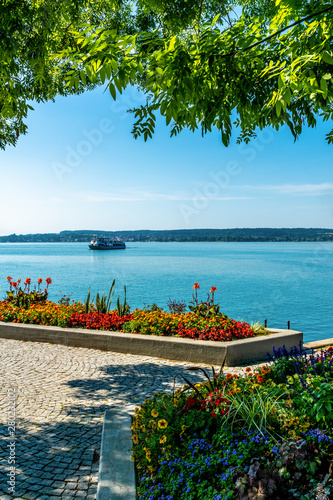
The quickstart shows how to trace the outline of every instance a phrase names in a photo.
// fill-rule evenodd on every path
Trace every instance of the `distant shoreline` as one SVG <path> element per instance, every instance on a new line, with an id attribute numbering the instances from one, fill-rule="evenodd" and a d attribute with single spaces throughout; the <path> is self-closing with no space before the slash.
<path id="1" fill-rule="evenodd" d="M 89 242 L 93 235 L 103 235 L 111 237 L 117 237 L 127 242 L 309 242 L 313 241 L 318 242 L 333 241 L 333 229 L 321 228 L 236 228 L 232 229 L 191 229 L 169 230 L 149 230 L 117 231 L 84 230 L 72 231 L 62 231 L 59 233 L 42 233 L 19 235 L 13 234 L 6 236 L 0 236 L 0 243 L 44 243 Z"/>

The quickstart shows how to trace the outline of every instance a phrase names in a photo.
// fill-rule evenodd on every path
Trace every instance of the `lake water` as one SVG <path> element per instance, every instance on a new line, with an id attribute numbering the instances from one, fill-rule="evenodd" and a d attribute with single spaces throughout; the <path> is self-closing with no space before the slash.
<path id="1" fill-rule="evenodd" d="M 205 300 L 212 285 L 218 289 L 214 297 L 228 316 L 250 322 L 267 319 L 268 326 L 286 328 L 289 319 L 292 329 L 304 331 L 304 340 L 309 341 L 333 337 L 333 242 L 239 243 L 134 243 L 128 242 L 126 250 L 100 252 L 90 251 L 87 243 L 70 243 L 0 244 L 0 297 L 4 298 L 7 287 L 6 277 L 10 275 L 14 280 L 30 277 L 33 283 L 39 278 L 51 277 L 53 281 L 50 287 L 49 299 L 56 301 L 64 294 L 71 294 L 72 300 L 85 301 L 89 287 L 93 298 L 97 292 L 108 292 L 113 279 L 116 279 L 114 305 L 118 294 L 123 299 L 123 285 L 127 287 L 127 299 L 132 309 L 154 303 L 166 308 L 167 299 L 191 301 L 194 282 L 200 283 L 199 298 Z"/>

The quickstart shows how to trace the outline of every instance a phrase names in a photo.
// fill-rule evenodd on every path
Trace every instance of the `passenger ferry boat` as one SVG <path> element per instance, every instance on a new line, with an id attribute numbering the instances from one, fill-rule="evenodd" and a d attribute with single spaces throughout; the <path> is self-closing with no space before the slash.
<path id="1" fill-rule="evenodd" d="M 98 236 L 93 236 L 93 237 L 88 247 L 92 250 L 110 250 L 125 249 L 126 247 L 125 243 L 121 240 L 118 238 L 111 239 L 110 237 Z"/>

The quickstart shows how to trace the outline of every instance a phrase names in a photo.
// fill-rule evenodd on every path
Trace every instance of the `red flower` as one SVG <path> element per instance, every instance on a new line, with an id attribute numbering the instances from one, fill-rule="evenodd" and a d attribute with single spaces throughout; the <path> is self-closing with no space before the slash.
<path id="1" fill-rule="evenodd" d="M 47 278 L 45 279 L 47 280 L 45 280 L 48 286 L 49 285 L 52 283 L 52 279 L 49 277 Z"/>
<path id="2" fill-rule="evenodd" d="M 210 290 L 210 293 L 215 293 L 213 292 L 217 291 L 217 288 L 213 286 Z"/>
<path id="3" fill-rule="evenodd" d="M 40 283 L 44 280 L 40 278 L 38 280 L 37 278 L 37 283 L 40 284 L 42 284 Z"/>
<path id="4" fill-rule="evenodd" d="M 12 277 L 8 276 L 7 278 L 7 282 L 8 280 L 9 282 L 12 281 Z"/>
<path id="5" fill-rule="evenodd" d="M 195 283 L 193 287 L 193 289 L 199 289 L 200 287 L 201 286 L 197 283 Z"/>
<path id="6" fill-rule="evenodd" d="M 32 284 L 31 283 L 31 278 L 26 278 L 25 284 L 26 283 L 28 285 Z"/>

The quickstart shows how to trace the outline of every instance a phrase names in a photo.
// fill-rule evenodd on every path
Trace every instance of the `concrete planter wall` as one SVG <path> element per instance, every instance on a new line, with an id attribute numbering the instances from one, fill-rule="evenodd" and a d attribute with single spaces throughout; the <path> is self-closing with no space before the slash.
<path id="1" fill-rule="evenodd" d="M 256 337 L 240 340 L 224 342 L 195 340 L 182 338 L 133 334 L 95 330 L 67 328 L 0 322 L 0 338 L 11 339 L 59 344 L 74 347 L 83 347 L 116 352 L 149 356 L 172 360 L 206 364 L 221 365 L 224 361 L 226 366 L 236 366 L 243 363 L 248 363 L 267 359 L 266 352 L 271 352 L 273 346 L 277 348 L 285 345 L 289 349 L 303 340 L 303 333 L 291 330 L 270 329 L 270 335 Z"/>

